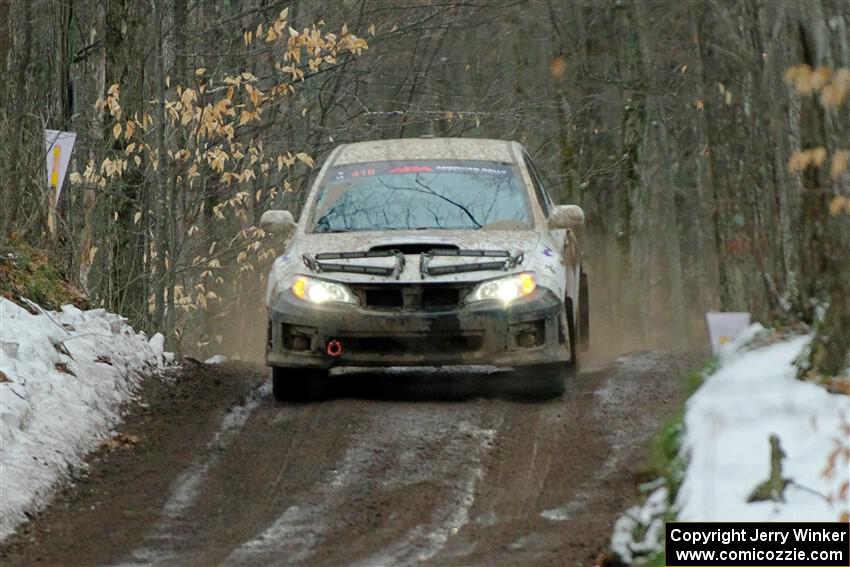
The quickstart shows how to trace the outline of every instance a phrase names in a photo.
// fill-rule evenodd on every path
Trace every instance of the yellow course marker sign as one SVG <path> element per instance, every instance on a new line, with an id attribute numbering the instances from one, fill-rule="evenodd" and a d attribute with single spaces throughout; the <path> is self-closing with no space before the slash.
<path id="1" fill-rule="evenodd" d="M 59 178 L 61 153 L 61 146 L 57 145 L 54 145 L 53 150 L 53 161 L 50 178 L 50 184 L 54 189 L 58 187 L 59 182 Z"/>

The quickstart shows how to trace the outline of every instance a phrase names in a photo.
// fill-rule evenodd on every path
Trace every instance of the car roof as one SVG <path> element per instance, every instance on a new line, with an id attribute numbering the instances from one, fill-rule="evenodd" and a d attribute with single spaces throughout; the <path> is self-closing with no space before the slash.
<path id="1" fill-rule="evenodd" d="M 445 160 L 475 160 L 514 163 L 514 155 L 511 150 L 511 146 L 517 143 L 500 140 L 465 138 L 407 138 L 369 141 L 345 144 L 338 147 L 331 161 L 333 166 L 379 161 L 430 159 Z"/>

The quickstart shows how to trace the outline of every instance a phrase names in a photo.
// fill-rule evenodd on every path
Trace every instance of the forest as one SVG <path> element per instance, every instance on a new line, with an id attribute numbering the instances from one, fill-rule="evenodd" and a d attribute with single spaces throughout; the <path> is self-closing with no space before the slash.
<path id="1" fill-rule="evenodd" d="M 557 201 L 582 205 L 588 220 L 581 234 L 592 284 L 593 329 L 612 350 L 653 346 L 681 348 L 704 340 L 706 310 L 747 311 L 766 324 L 816 332 L 808 354 L 797 362 L 801 375 L 830 377 L 845 372 L 850 359 L 850 5 L 844 0 L 635 1 L 621 0 L 343 0 L 0 0 L 0 204 L 0 247 L 26 245 L 48 250 L 50 261 L 96 305 L 127 316 L 136 328 L 164 331 L 170 348 L 181 353 L 240 352 L 246 332 L 263 336 L 262 278 L 282 245 L 257 227 L 261 213 L 275 207 L 297 212 L 315 170 L 336 144 L 362 140 L 433 135 L 517 140 L 529 149 Z M 52 190 L 45 172 L 45 129 L 76 132 L 76 144 L 61 195 Z"/>

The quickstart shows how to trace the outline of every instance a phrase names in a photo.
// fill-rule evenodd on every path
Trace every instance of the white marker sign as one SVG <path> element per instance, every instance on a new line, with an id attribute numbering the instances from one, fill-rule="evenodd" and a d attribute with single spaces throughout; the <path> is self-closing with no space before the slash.
<path id="1" fill-rule="evenodd" d="M 713 353 L 717 353 L 723 345 L 733 340 L 745 329 L 750 325 L 750 313 L 746 312 L 708 312 L 706 316 L 711 344 Z"/>
<path id="2" fill-rule="evenodd" d="M 71 154 L 76 138 L 76 133 L 51 130 L 45 130 L 46 163 L 47 167 L 48 184 L 51 188 L 51 195 L 53 199 L 52 207 L 56 207 L 58 203 L 62 188 L 63 181 L 65 177 L 70 160 Z"/>

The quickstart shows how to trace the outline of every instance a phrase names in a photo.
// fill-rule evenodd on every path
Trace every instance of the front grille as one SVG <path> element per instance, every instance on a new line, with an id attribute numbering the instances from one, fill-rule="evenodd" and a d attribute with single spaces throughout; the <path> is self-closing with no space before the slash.
<path id="1" fill-rule="evenodd" d="M 421 301 L 422 301 L 422 307 L 426 309 L 437 308 L 452 308 L 457 306 L 460 302 L 460 289 L 455 287 L 439 286 L 428 286 L 423 289 Z"/>
<path id="2" fill-rule="evenodd" d="M 359 299 L 362 306 L 372 309 L 385 310 L 436 311 L 457 309 L 471 290 L 472 286 L 468 284 L 428 284 L 358 285 L 354 284 L 350 286 L 353 292 Z"/>
<path id="3" fill-rule="evenodd" d="M 364 289 L 361 300 L 365 306 L 376 308 L 385 308 L 390 309 L 403 307 L 403 294 L 401 289 L 395 288 L 377 287 Z"/>
<path id="4" fill-rule="evenodd" d="M 448 334 L 442 335 L 429 334 L 425 336 L 362 336 L 341 338 L 347 353 L 356 354 L 378 353 L 387 354 L 430 354 L 434 353 L 449 354 L 458 354 L 480 350 L 483 344 L 483 337 L 479 335 Z"/>

